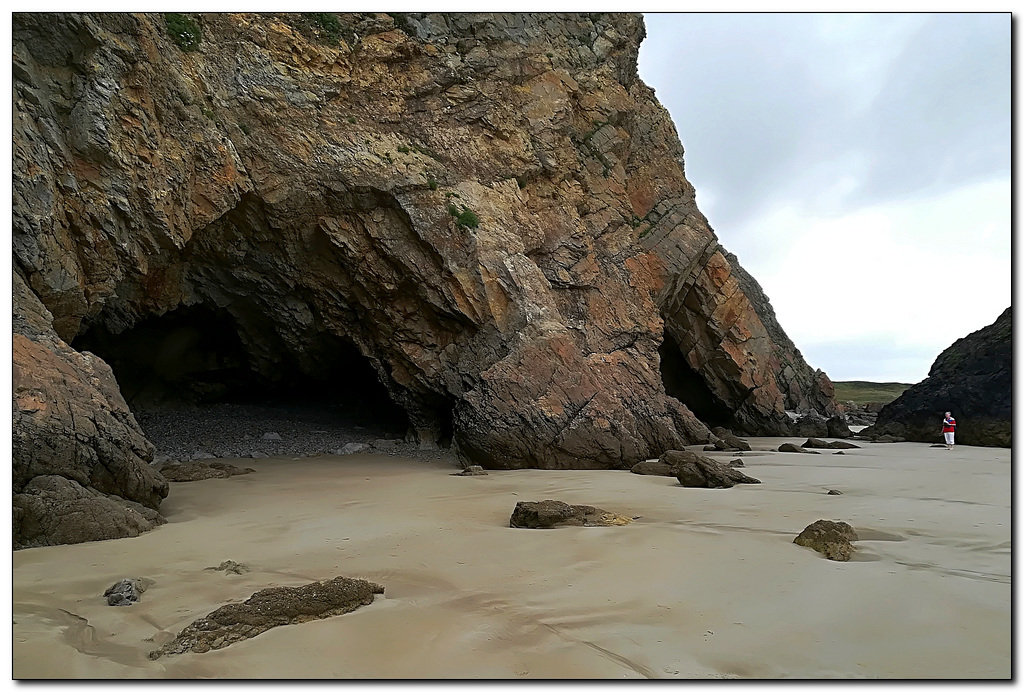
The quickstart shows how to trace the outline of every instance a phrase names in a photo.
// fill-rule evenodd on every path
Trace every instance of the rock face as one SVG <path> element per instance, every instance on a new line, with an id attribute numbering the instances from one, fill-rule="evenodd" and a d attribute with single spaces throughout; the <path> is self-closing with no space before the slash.
<path id="1" fill-rule="evenodd" d="M 58 475 L 42 475 L 32 479 L 13 495 L 13 545 L 15 549 L 77 543 L 117 538 L 134 537 L 167 522 L 156 510 L 113 494 L 107 495 L 91 487 L 84 487 L 75 481 Z"/>
<path id="2" fill-rule="evenodd" d="M 149 466 L 154 447 L 146 440 L 119 391 L 110 368 L 100 358 L 73 350 L 52 331 L 52 316 L 15 272 L 13 285 L 14 293 L 12 463 L 14 548 L 21 548 L 134 536 L 164 522 L 155 511 L 168 491 L 167 481 Z"/>
<path id="3" fill-rule="evenodd" d="M 143 470 L 152 453 L 127 408 L 216 398 L 249 387 L 282 386 L 302 375 L 329 393 L 350 386 L 356 363 L 402 408 L 421 446 L 452 443 L 464 461 L 490 468 L 625 468 L 668 449 L 711 440 L 707 425 L 726 425 L 739 434 L 788 434 L 787 410 L 836 414 L 830 380 L 809 368 L 782 330 L 759 286 L 717 242 L 683 173 L 681 145 L 667 113 L 635 73 L 643 19 L 633 14 L 190 14 L 202 36 L 195 51 L 178 47 L 162 14 L 32 14 L 13 16 L 15 369 L 26 383 L 40 367 L 62 366 L 84 383 L 103 372 L 97 396 L 54 383 L 45 412 L 15 377 L 15 468 L 40 457 L 30 446 L 57 439 L 89 469 L 122 467 L 105 491 L 158 504 L 162 481 Z M 67 436 L 76 402 L 88 400 L 97 431 Z M 120 394 L 101 358 L 119 374 Z"/>
<path id="4" fill-rule="evenodd" d="M 942 442 L 941 424 L 945 411 L 951 411 L 957 421 L 956 442 L 960 444 L 1011 447 L 1012 410 L 1012 311 L 1008 307 L 994 323 L 958 340 L 937 357 L 924 380 L 914 385 L 879 411 L 876 424 L 862 431 L 861 435 L 880 439 L 883 434 L 919 442 Z"/>
<path id="5" fill-rule="evenodd" d="M 376 594 L 384 593 L 384 587 L 368 581 L 343 577 L 337 577 L 327 581 L 316 582 L 298 587 L 271 587 L 257 592 L 242 603 L 232 603 L 221 607 L 188 625 L 171 641 L 148 654 L 151 659 L 188 652 L 201 653 L 226 647 L 232 644 L 258 635 L 274 627 L 305 622 L 340 615 L 372 603 Z"/>
<path id="6" fill-rule="evenodd" d="M 793 541 L 798 545 L 811 548 L 821 553 L 828 559 L 838 561 L 848 561 L 852 558 L 853 548 L 851 541 L 857 541 L 858 537 L 854 529 L 848 523 L 825 520 L 818 520 L 805 528 Z"/>
<path id="7" fill-rule="evenodd" d="M 557 500 L 544 500 L 535 502 L 517 502 L 510 519 L 510 528 L 542 529 L 569 526 L 611 526 L 629 524 L 631 518 L 588 505 L 571 505 Z"/>

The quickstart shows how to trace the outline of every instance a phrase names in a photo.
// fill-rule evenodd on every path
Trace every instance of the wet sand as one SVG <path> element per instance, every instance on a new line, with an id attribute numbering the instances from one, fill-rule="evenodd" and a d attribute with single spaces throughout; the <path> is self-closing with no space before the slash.
<path id="1" fill-rule="evenodd" d="M 959 446 L 952 452 L 918 443 L 872 444 L 841 454 L 803 455 L 767 452 L 790 438 L 748 438 L 755 451 L 744 453 L 745 471 L 763 483 L 716 490 L 682 488 L 674 478 L 641 476 L 622 471 L 504 471 L 478 477 L 454 477 L 449 463 L 367 455 L 225 461 L 255 468 L 255 474 L 172 485 L 161 510 L 170 523 L 138 538 L 23 550 L 13 554 L 13 678 L 485 678 L 489 679 L 624 678 L 1009 678 L 1011 658 L 1010 450 Z M 387 588 L 373 604 L 339 617 L 276 629 L 218 651 L 148 660 L 147 653 L 213 609 L 271 585 L 295 586 L 340 575 L 365 578 Z M 641 517 L 628 527 L 510 530 L 508 518 L 516 502 L 551 498 Z M 805 526 L 820 518 L 850 522 L 860 534 L 853 562 L 838 563 L 791 542 Z M 128 607 L 107 606 L 102 591 L 122 577 L 154 579 L 140 602 Z M 230 559 L 251 566 L 243 576 L 203 569 Z M 737 455 L 709 454 L 725 462 Z"/>

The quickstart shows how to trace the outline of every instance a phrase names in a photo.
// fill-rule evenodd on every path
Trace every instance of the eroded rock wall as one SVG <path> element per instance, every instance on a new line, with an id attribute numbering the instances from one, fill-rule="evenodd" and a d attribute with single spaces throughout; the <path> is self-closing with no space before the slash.
<path id="1" fill-rule="evenodd" d="M 710 432 L 686 404 L 692 390 L 719 422 L 746 433 L 782 430 L 786 407 L 834 412 L 828 378 L 811 371 L 777 325 L 759 289 L 718 244 L 683 174 L 682 148 L 668 114 L 635 74 L 643 19 L 630 14 L 337 14 L 337 40 L 307 14 L 192 14 L 203 32 L 198 51 L 181 51 L 159 14 L 18 14 L 14 16 L 14 273 L 52 316 L 52 338 L 67 344 L 96 324 L 115 335 L 146 319 L 185 306 L 207 305 L 228 315 L 255 371 L 269 375 L 286 358 L 313 375 L 319 364 L 309 345 L 324 335 L 353 344 L 372 364 L 393 398 L 405 408 L 422 444 L 434 445 L 448 427 L 463 458 L 488 467 L 625 468 L 672 447 L 709 440 Z M 659 350 L 671 334 L 684 385 L 666 394 Z"/>
<path id="2" fill-rule="evenodd" d="M 925 379 L 907 389 L 898 398 L 882 407 L 878 414 L 877 422 L 861 433 L 870 436 L 888 434 L 897 435 L 912 441 L 940 443 L 944 440 L 941 432 L 944 413 L 949 410 L 957 421 L 955 440 L 958 444 L 985 446 L 1010 447 L 1012 440 L 1012 308 L 1007 308 L 993 323 L 956 341 L 936 358 Z"/>

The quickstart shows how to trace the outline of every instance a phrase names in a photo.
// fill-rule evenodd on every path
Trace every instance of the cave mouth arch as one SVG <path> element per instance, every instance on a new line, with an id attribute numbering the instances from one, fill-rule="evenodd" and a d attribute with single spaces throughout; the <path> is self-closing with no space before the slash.
<path id="1" fill-rule="evenodd" d="M 113 335 L 100 318 L 74 339 L 71 347 L 96 354 L 110 365 L 122 394 L 133 412 L 146 414 L 176 409 L 232 404 L 301 411 L 316 411 L 320 418 L 332 419 L 338 424 L 364 428 L 392 436 L 404 436 L 409 428 L 409 418 L 405 410 L 394 402 L 373 366 L 352 342 L 323 331 L 307 341 L 300 356 L 285 354 L 275 358 L 272 367 L 258 367 L 240 335 L 236 321 L 227 310 L 203 304 L 179 307 L 158 316 L 148 316 L 122 332 Z"/>
<path id="2" fill-rule="evenodd" d="M 700 375 L 690 366 L 680 348 L 678 341 L 666 332 L 662 343 L 659 347 L 661 378 L 667 394 L 683 403 L 708 427 L 728 426 L 733 414 L 729 407 L 714 394 Z"/>

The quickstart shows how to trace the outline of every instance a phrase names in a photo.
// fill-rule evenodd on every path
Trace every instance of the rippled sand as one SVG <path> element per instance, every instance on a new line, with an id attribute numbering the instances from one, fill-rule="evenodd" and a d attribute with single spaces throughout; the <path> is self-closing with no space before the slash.
<path id="1" fill-rule="evenodd" d="M 621 471 L 506 471 L 479 477 L 452 477 L 449 464 L 364 455 L 237 461 L 257 469 L 255 474 L 172 485 L 162 510 L 170 523 L 138 538 L 17 551 L 13 556 L 13 672 L 15 678 L 718 678 L 1009 678 L 1011 655 L 1010 450 L 958 447 L 952 452 L 918 443 L 863 444 L 863 449 L 817 455 L 747 452 L 744 471 L 763 482 L 723 490 L 685 489 L 672 478 L 640 476 Z M 387 587 L 372 605 L 333 619 L 277 628 L 219 651 L 149 660 L 146 654 L 198 617 L 270 585 L 298 585 L 339 575 L 365 578 Z M 516 501 L 549 499 L 588 504 L 640 518 L 627 527 L 525 530 L 507 528 Z M 805 526 L 820 518 L 850 522 L 861 535 L 854 561 L 837 564 L 791 542 Z M 129 607 L 108 607 L 100 594 L 116 580 L 135 575 L 155 580 L 139 602 Z M 204 570 L 229 559 L 248 564 L 253 572 L 240 575 Z M 794 439 L 749 438 L 755 449 L 767 450 Z"/>

